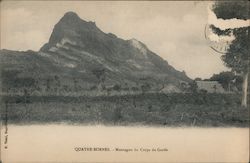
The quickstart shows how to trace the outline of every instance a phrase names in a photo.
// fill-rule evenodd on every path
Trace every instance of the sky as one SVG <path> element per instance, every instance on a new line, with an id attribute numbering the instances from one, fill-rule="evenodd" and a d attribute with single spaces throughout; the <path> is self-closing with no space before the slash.
<path id="1" fill-rule="evenodd" d="M 96 2 L 90 1 L 33 1 L 1 1 L 1 49 L 6 49 L 22 51 L 29 50 L 33 50 L 37 51 L 48 41 L 54 26 L 67 11 L 73 11 L 77 13 L 79 17 L 87 21 L 94 21 L 101 30 L 107 33 L 113 33 L 123 39 L 130 39 L 134 38 L 146 44 L 149 49 L 159 55 L 175 68 L 180 71 L 185 71 L 188 76 L 193 79 L 197 77 L 203 78 L 208 78 L 217 73 L 228 70 L 220 59 L 221 55 L 209 47 L 208 40 L 206 40 L 204 35 L 205 27 L 209 20 L 217 18 L 210 15 L 208 9 L 209 2 L 195 1 L 197 2 L 187 1 L 159 1 L 155 2 L 149 1 L 134 1 L 130 2 L 126 1 L 106 1 L 104 2 L 100 1 Z"/>

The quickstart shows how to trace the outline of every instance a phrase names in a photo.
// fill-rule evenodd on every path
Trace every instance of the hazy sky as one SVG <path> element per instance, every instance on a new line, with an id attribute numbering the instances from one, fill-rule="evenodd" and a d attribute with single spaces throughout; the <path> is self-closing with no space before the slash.
<path id="1" fill-rule="evenodd" d="M 209 2 L 196 2 L 186 1 L 172 2 L 162 1 L 154 2 L 150 1 L 138 2 L 126 2 L 122 1 L 118 2 L 113 2 L 67 1 L 50 1 L 52 2 L 24 1 L 20 2 L 16 1 L 7 2 L 1 2 L 1 48 L 15 50 L 38 50 L 43 44 L 47 42 L 54 26 L 67 11 L 74 11 L 83 19 L 89 21 L 94 21 L 99 28 L 106 33 L 110 32 L 115 34 L 119 37 L 125 39 L 135 38 L 141 41 L 147 45 L 149 49 L 156 53 L 166 60 L 178 70 L 184 70 L 190 78 L 200 77 L 205 78 L 212 76 L 212 74 L 227 70 L 220 58 L 220 54 L 217 53 L 210 48 L 204 36 L 204 28 L 208 21 L 208 15 L 207 6 Z"/>

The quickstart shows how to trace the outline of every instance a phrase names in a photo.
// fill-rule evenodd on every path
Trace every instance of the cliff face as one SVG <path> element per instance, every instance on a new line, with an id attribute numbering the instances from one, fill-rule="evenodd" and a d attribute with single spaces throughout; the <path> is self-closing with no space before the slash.
<path id="1" fill-rule="evenodd" d="M 2 84 L 6 86 L 5 89 L 17 88 L 18 89 L 32 87 L 33 90 L 38 90 L 50 91 L 56 88 L 56 90 L 73 91 L 95 90 L 99 87 L 103 89 L 114 86 L 118 89 L 124 88 L 129 89 L 134 88 L 134 90 L 145 88 L 155 90 L 159 89 L 164 85 L 170 84 L 178 87 L 180 83 L 191 81 L 185 74 L 176 70 L 160 57 L 148 49 L 146 45 L 136 39 L 126 40 L 119 38 L 113 34 L 107 34 L 103 32 L 96 26 L 94 22 L 87 22 L 79 18 L 77 14 L 72 12 L 67 12 L 55 26 L 48 42 L 37 52 L 31 51 L 21 52 L 5 50 L 0 50 L 2 78 Z M 24 81 L 30 81 L 31 84 L 25 86 Z M 10 80 L 14 82 L 7 82 Z"/>

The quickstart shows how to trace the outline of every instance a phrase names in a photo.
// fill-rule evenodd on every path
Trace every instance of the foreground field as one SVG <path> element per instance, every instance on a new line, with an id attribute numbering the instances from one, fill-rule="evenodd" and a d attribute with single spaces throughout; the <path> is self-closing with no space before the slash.
<path id="1" fill-rule="evenodd" d="M 30 97 L 14 96 L 8 96 L 2 97 L 1 107 L 2 119 L 7 119 L 8 123 L 20 124 L 35 123 L 50 123 L 67 122 L 67 123 L 119 125 L 144 125 L 175 126 L 227 126 L 248 127 L 249 123 L 249 110 L 245 108 L 240 108 L 240 96 L 233 94 L 178 94 L 142 94 L 140 95 L 130 95 L 106 97 L 82 97 L 52 96 L 34 96 Z"/>

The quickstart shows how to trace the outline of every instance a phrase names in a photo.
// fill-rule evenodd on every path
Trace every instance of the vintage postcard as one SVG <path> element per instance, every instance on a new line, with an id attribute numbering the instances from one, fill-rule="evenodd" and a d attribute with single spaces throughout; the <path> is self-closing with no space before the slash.
<path id="1" fill-rule="evenodd" d="M 0 107 L 1 119 L 0 162 L 7 163 L 140 163 L 196 162 L 249 163 L 249 69 L 250 57 L 249 16 L 250 1 L 83 1 L 12 1 L 2 0 L 0 4 L 0 29 L 1 33 L 0 52 Z"/>

